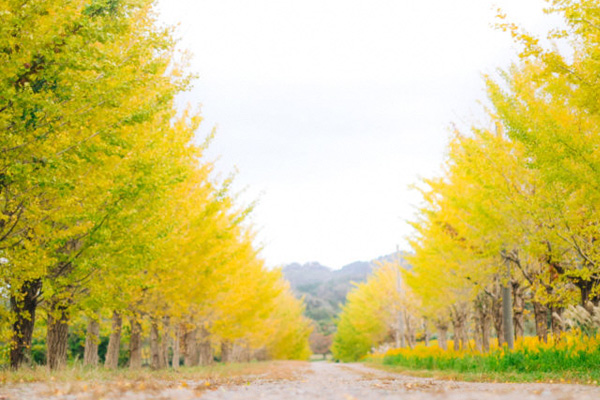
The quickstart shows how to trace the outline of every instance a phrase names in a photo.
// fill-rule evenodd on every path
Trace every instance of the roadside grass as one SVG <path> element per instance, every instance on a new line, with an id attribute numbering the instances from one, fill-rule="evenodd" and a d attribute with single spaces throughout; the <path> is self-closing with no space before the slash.
<path id="1" fill-rule="evenodd" d="M 596 337 L 591 338 L 577 335 L 563 336 L 555 342 L 541 343 L 535 338 L 525 338 L 517 342 L 513 351 L 503 348 L 493 347 L 490 352 L 484 353 L 474 350 L 474 346 L 459 351 L 443 350 L 436 346 L 419 345 L 412 349 L 392 349 L 383 354 L 372 355 L 365 360 L 373 366 L 391 371 L 406 373 L 413 375 L 455 380 L 497 382 L 528 382 L 573 383 L 598 385 L 600 381 L 600 340 Z"/>
<path id="2" fill-rule="evenodd" d="M 44 366 L 37 366 L 29 368 L 24 368 L 14 371 L 7 368 L 0 369 L 0 385 L 27 383 L 49 383 L 96 382 L 100 383 L 121 382 L 140 383 L 149 382 L 174 383 L 189 382 L 201 382 L 206 386 L 229 384 L 252 381 L 258 378 L 279 379 L 294 379 L 296 369 L 309 364 L 305 362 L 289 362 L 271 361 L 269 362 L 256 362 L 223 364 L 217 363 L 213 365 L 202 367 L 182 367 L 176 370 L 171 368 L 159 370 L 153 370 L 146 368 L 136 370 L 124 369 L 109 370 L 102 367 L 92 368 L 77 364 L 71 365 L 57 371 L 52 371 Z"/>
<path id="3" fill-rule="evenodd" d="M 536 372 L 460 372 L 449 370 L 440 370 L 412 369 L 399 365 L 395 365 L 383 364 L 381 360 L 374 360 L 368 359 L 363 362 L 368 366 L 390 372 L 394 372 L 417 377 L 430 378 L 455 381 L 476 382 L 513 383 L 565 383 L 593 385 L 599 385 L 600 379 L 600 371 L 590 371 Z"/>

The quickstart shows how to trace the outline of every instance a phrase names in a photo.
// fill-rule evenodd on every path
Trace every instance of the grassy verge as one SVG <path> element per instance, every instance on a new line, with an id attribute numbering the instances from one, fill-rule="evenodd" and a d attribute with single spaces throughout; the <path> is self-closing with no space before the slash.
<path id="1" fill-rule="evenodd" d="M 371 365 L 389 370 L 423 376 L 450 379 L 472 381 L 577 383 L 597 385 L 600 380 L 600 339 L 574 335 L 561 337 L 557 342 L 540 343 L 536 338 L 525 338 L 517 342 L 514 350 L 510 351 L 504 348 L 493 347 L 491 351 L 486 353 L 478 352 L 471 347 L 463 350 L 442 350 L 437 346 L 417 346 L 413 349 L 393 349 L 384 354 L 372 356 L 367 360 Z"/>
<path id="2" fill-rule="evenodd" d="M 257 362 L 234 364 L 215 364 L 211 366 L 187 368 L 183 367 L 177 370 L 167 369 L 154 371 L 145 368 L 137 370 L 122 369 L 108 370 L 101 367 L 97 368 L 84 367 L 78 364 L 70 366 L 58 371 L 51 371 L 43 366 L 28 368 L 23 368 L 17 371 L 13 371 L 9 369 L 0 369 L 0 385 L 5 384 L 31 383 L 35 382 L 46 383 L 98 382 L 106 384 L 108 382 L 128 382 L 139 383 L 159 381 L 163 383 L 193 381 L 202 382 L 208 386 L 235 383 L 244 383 L 260 377 L 266 377 L 272 379 L 293 379 L 295 366 L 307 364 L 302 362 L 276 362 Z"/>
<path id="3" fill-rule="evenodd" d="M 386 371 L 400 373 L 412 376 L 456 381 L 477 382 L 534 383 L 570 383 L 594 385 L 599 385 L 600 379 L 600 371 L 590 371 L 536 372 L 461 372 L 449 370 L 423 369 L 411 369 L 404 366 L 383 364 L 382 359 L 369 359 L 364 362 L 368 366 Z"/>

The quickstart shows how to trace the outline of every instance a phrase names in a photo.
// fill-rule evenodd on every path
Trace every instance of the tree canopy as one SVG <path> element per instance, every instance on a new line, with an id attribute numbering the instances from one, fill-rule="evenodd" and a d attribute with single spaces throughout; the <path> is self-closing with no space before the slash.
<path id="1" fill-rule="evenodd" d="M 279 271 L 267 269 L 255 245 L 252 230 L 246 218 L 252 207 L 240 206 L 230 188 L 232 179 L 220 180 L 214 175 L 212 163 L 203 155 L 210 137 L 202 145 L 195 134 L 202 118 L 195 109 L 177 110 L 174 98 L 189 87 L 194 77 L 187 72 L 185 59 L 176 51 L 171 29 L 157 23 L 152 0 L 37 0 L 25 3 L 0 0 L 0 168 L 0 293 L 4 299 L 2 330 L 13 368 L 30 360 L 33 336 L 39 335 L 40 315 L 46 332 L 47 362 L 54 369 L 67 362 L 67 342 L 77 324 L 87 320 L 89 363 L 97 363 L 99 329 L 94 326 L 113 324 L 106 364 L 112 367 L 118 358 L 123 317 L 129 319 L 130 366 L 138 367 L 139 335 L 150 330 L 151 364 L 156 367 L 167 365 L 167 354 L 173 353 L 173 366 L 179 365 L 179 342 L 187 365 L 200 363 L 200 345 L 208 343 L 209 363 L 220 342 L 227 342 L 250 358 L 260 351 L 274 358 L 307 358 L 309 326 L 301 314 L 303 305 L 292 296 Z"/>

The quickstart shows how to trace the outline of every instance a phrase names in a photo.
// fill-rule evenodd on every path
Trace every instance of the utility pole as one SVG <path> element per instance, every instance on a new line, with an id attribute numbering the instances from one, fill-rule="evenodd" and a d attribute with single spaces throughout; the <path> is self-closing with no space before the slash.
<path id="1" fill-rule="evenodd" d="M 504 259 L 506 270 L 505 269 L 506 274 L 502 290 L 503 315 L 504 333 L 504 338 L 509 350 L 514 350 L 514 334 L 512 306 L 512 299 L 510 281 L 511 277 L 510 266 L 510 262 L 507 257 L 503 257 Z"/>

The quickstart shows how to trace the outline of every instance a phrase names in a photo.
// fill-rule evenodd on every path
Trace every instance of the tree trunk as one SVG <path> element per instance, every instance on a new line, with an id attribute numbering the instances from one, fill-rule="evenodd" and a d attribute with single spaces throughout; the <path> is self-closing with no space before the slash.
<path id="1" fill-rule="evenodd" d="M 131 334 L 129 346 L 130 351 L 129 368 L 132 369 L 138 369 L 142 367 L 142 354 L 141 350 L 142 348 L 141 327 L 140 323 L 135 316 L 130 317 Z"/>
<path id="2" fill-rule="evenodd" d="M 461 331 L 462 327 L 461 327 L 459 322 L 455 320 L 453 320 L 453 349 L 456 351 L 460 350 L 460 341 Z"/>
<path id="3" fill-rule="evenodd" d="M 414 348 L 415 343 L 415 339 L 414 324 L 412 319 L 410 315 L 406 312 L 405 313 L 405 333 L 406 343 L 410 349 Z"/>
<path id="4" fill-rule="evenodd" d="M 404 311 L 402 310 L 397 312 L 396 316 L 396 320 L 393 327 L 394 331 L 395 347 L 398 348 L 404 348 L 406 345 L 405 322 L 404 324 Z"/>
<path id="5" fill-rule="evenodd" d="M 231 355 L 232 346 L 230 342 L 224 339 L 221 343 L 221 362 L 226 363 L 232 362 L 231 361 Z"/>
<path id="6" fill-rule="evenodd" d="M 584 280 L 580 278 L 574 280 L 574 284 L 579 288 L 580 292 L 580 296 L 581 306 L 585 308 L 590 312 L 593 313 L 593 311 L 590 311 L 589 306 L 590 301 L 590 297 L 595 285 L 595 282 L 591 280 Z M 593 265 L 585 265 L 593 271 Z"/>
<path id="7" fill-rule="evenodd" d="M 547 316 L 548 312 L 548 308 L 544 305 L 538 302 L 533 301 L 535 324 L 536 330 L 536 334 L 539 340 L 547 343 L 548 337 Z"/>
<path id="8" fill-rule="evenodd" d="M 247 363 L 248 363 L 251 361 L 252 357 L 252 353 L 251 349 L 247 346 L 246 345 L 243 349 L 243 356 L 242 360 Z"/>
<path id="9" fill-rule="evenodd" d="M 482 315 L 481 304 L 478 298 L 475 302 L 475 312 L 473 316 L 473 320 L 475 329 L 474 328 L 473 336 L 475 344 L 475 347 L 478 351 L 483 352 L 483 342 L 482 338 L 483 334 L 482 327 Z"/>
<path id="10" fill-rule="evenodd" d="M 87 328 L 84 355 L 84 365 L 96 367 L 99 361 L 98 351 L 99 339 L 99 335 L 100 325 L 98 319 L 99 315 L 97 315 L 90 318 Z"/>
<path id="11" fill-rule="evenodd" d="M 11 296 L 10 300 L 11 310 L 16 318 L 12 328 L 12 344 L 10 352 L 10 364 L 11 368 L 16 369 L 20 368 L 24 362 L 31 363 L 31 350 L 32 338 L 35 322 L 35 314 L 38 303 L 37 298 L 42 286 L 42 281 L 39 279 L 25 282 L 21 287 L 18 295 Z"/>
<path id="12" fill-rule="evenodd" d="M 194 327 L 186 327 L 185 332 L 183 336 L 184 350 L 184 366 L 189 367 L 196 366 L 198 358 L 197 343 L 196 334 L 198 329 Z"/>
<path id="13" fill-rule="evenodd" d="M 552 307 L 551 326 L 552 324 L 552 334 L 555 341 L 561 340 L 560 339 L 561 335 L 563 331 L 563 327 L 560 318 L 562 316 L 564 309 L 560 307 Z"/>
<path id="14" fill-rule="evenodd" d="M 439 324 L 437 325 L 438 333 L 438 345 L 441 349 L 446 350 L 448 350 L 447 336 L 448 332 L 448 325 L 444 324 Z"/>
<path id="15" fill-rule="evenodd" d="M 105 367 L 111 369 L 116 369 L 118 366 L 120 347 L 122 324 L 122 318 L 119 312 L 114 311 L 112 318 L 112 331 L 109 340 L 106 356 L 105 363 Z"/>
<path id="16" fill-rule="evenodd" d="M 480 330 L 480 323 L 477 317 L 474 320 L 475 326 L 475 330 L 473 333 L 473 338 L 475 343 L 475 347 L 477 351 L 483 352 L 482 336 Z"/>
<path id="17" fill-rule="evenodd" d="M 180 365 L 180 341 L 182 328 L 179 324 L 174 327 L 173 349 L 172 362 L 172 368 L 174 369 L 178 369 Z"/>
<path id="18" fill-rule="evenodd" d="M 482 317 L 481 326 L 482 344 L 482 348 L 483 352 L 488 352 L 490 348 L 490 334 L 491 320 L 491 316 L 488 310 Z"/>
<path id="19" fill-rule="evenodd" d="M 152 320 L 150 334 L 151 361 L 151 365 L 150 365 L 153 370 L 157 370 L 161 367 L 160 360 L 160 356 L 161 352 L 159 338 L 158 323 L 154 320 Z"/>
<path id="20" fill-rule="evenodd" d="M 514 339 L 522 338 L 524 333 L 524 322 L 525 300 L 524 294 L 525 288 L 521 286 L 518 282 L 512 282 L 513 300 L 513 313 L 514 335 Z"/>
<path id="21" fill-rule="evenodd" d="M 492 298 L 492 319 L 494 327 L 498 341 L 498 346 L 502 347 L 504 343 L 504 331 L 503 320 L 502 303 L 501 299 L 497 298 Z"/>
<path id="22" fill-rule="evenodd" d="M 160 355 L 159 359 L 161 368 L 168 368 L 169 366 L 168 362 L 169 356 L 169 342 L 170 337 L 169 333 L 170 327 L 170 317 L 163 317 L 163 329 L 162 334 L 160 337 Z"/>
<path id="23" fill-rule="evenodd" d="M 266 348 L 264 347 L 262 347 L 254 352 L 254 358 L 258 361 L 264 361 L 268 360 L 268 352 Z M 324 358 L 326 358 L 326 354 L 324 354 Z"/>
<path id="24" fill-rule="evenodd" d="M 212 346 L 210 338 L 210 334 L 207 329 L 203 327 L 200 329 L 199 352 L 199 364 L 205 366 L 210 365 L 214 362 L 213 351 Z"/>
<path id="25" fill-rule="evenodd" d="M 68 306 L 59 301 L 51 300 L 51 306 L 48 314 L 47 347 L 47 362 L 50 369 L 54 370 L 63 368 L 66 364 L 67 360 L 68 336 L 69 322 Z"/>
<path id="26" fill-rule="evenodd" d="M 490 347 L 490 331 L 492 320 L 492 306 L 489 298 L 483 295 L 476 300 L 476 334 L 478 344 L 482 352 L 488 352 Z"/>
<path id="27" fill-rule="evenodd" d="M 458 306 L 453 306 L 452 319 L 454 337 L 453 346 L 454 350 L 458 351 L 462 348 L 466 348 L 468 344 L 468 339 L 466 329 L 467 312 L 465 307 Z"/>
<path id="28" fill-rule="evenodd" d="M 426 347 L 428 347 L 430 338 L 429 337 L 428 324 L 426 320 L 423 322 L 424 338 L 424 342 Z"/>

